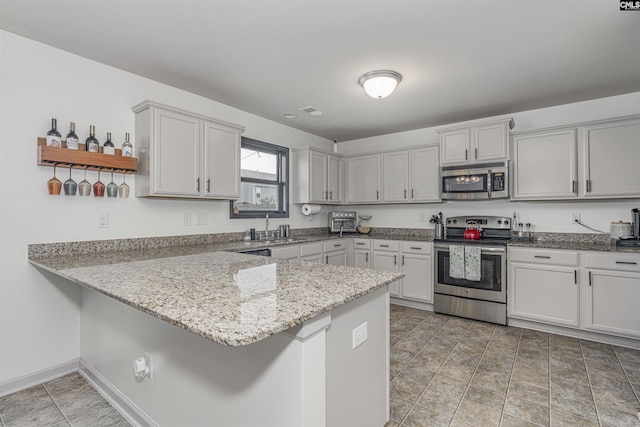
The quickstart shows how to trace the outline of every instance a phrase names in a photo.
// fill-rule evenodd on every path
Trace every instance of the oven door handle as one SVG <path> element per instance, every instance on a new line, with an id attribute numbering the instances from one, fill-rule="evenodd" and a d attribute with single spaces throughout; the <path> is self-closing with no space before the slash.
<path id="1" fill-rule="evenodd" d="M 496 247 L 494 246 L 488 247 L 480 245 L 481 251 L 482 252 L 491 252 L 502 253 L 506 252 L 506 247 Z M 438 244 L 434 245 L 435 250 L 439 249 L 443 249 L 447 251 L 449 250 L 450 245 L 445 245 Z M 456 243 L 452 243 L 453 246 Z"/>

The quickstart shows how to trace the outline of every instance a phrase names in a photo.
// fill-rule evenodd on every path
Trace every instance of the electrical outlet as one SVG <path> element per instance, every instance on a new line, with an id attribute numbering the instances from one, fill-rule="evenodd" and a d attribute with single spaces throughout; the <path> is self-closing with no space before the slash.
<path id="1" fill-rule="evenodd" d="M 208 217 L 207 212 L 199 212 L 197 213 L 196 214 L 196 225 L 207 225 L 208 221 Z"/>
<path id="2" fill-rule="evenodd" d="M 189 212 L 183 214 L 183 225 L 186 226 L 192 226 L 192 214 Z"/>
<path id="3" fill-rule="evenodd" d="M 354 329 L 353 328 L 352 335 L 352 349 L 356 348 L 362 344 L 367 340 L 367 322 L 365 322 Z"/>
<path id="4" fill-rule="evenodd" d="M 572 213 L 571 216 L 571 223 L 576 223 L 580 221 L 581 220 L 580 213 Z"/>
<path id="5" fill-rule="evenodd" d="M 98 222 L 97 227 L 100 228 L 108 228 L 109 226 L 109 217 L 108 213 L 99 213 L 98 216 Z"/>
<path id="6" fill-rule="evenodd" d="M 419 222 L 427 222 L 427 213 L 425 212 L 420 212 L 419 215 Z"/>

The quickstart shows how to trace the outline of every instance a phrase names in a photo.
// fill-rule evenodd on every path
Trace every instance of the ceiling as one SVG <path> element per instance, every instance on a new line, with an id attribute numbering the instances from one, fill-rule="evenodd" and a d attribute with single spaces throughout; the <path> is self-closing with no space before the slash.
<path id="1" fill-rule="evenodd" d="M 0 0 L 0 28 L 26 37 L 182 89 L 331 140 L 343 141 L 603 97 L 640 91 L 640 12 L 620 11 L 617 0 L 377 0 L 286 0 L 167 0 Z M 378 69 L 392 69 L 402 74 L 403 81 L 392 95 L 380 101 L 367 96 L 357 82 L 361 74 Z M 315 118 L 299 110 L 310 105 L 326 113 Z M 297 114 L 293 119 L 284 118 L 285 113 Z"/>

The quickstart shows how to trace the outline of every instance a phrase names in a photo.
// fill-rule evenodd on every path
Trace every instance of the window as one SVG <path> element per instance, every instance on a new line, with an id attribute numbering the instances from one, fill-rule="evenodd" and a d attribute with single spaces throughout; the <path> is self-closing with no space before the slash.
<path id="1" fill-rule="evenodd" d="M 289 149 L 287 148 L 243 137 L 241 144 L 241 173 L 240 198 L 230 202 L 230 218 L 261 218 L 268 214 L 272 218 L 289 218 L 288 208 L 289 204 L 288 197 L 288 163 Z"/>

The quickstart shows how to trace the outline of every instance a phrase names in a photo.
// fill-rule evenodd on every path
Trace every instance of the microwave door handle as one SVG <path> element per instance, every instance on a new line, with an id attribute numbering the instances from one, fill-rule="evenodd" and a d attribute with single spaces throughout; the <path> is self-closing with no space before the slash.
<path id="1" fill-rule="evenodd" d="M 492 194 L 492 188 L 491 190 L 492 182 L 492 173 L 490 169 L 487 172 L 487 180 L 488 178 L 487 187 L 487 197 L 490 198 L 491 198 Z"/>

